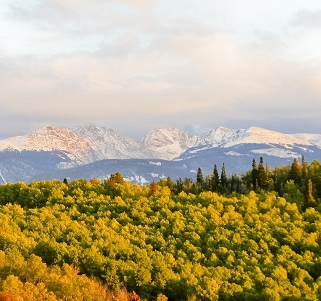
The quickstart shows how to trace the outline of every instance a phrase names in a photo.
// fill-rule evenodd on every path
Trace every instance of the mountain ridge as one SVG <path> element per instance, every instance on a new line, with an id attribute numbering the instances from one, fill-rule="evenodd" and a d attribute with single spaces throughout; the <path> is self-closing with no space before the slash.
<path id="1" fill-rule="evenodd" d="M 248 129 L 231 129 L 223 127 L 217 127 L 202 135 L 196 135 L 173 127 L 153 129 L 147 132 L 139 141 L 106 128 L 86 123 L 73 129 L 56 127 L 48 125 L 28 134 L 0 140 L 0 182 L 37 179 L 55 177 L 64 174 L 81 176 L 85 174 L 95 177 L 104 178 L 111 174 L 111 170 L 123 172 L 128 179 L 143 183 L 171 175 L 177 177 L 193 176 L 198 167 L 202 167 L 207 172 L 211 172 L 213 163 L 222 164 L 224 161 L 231 172 L 244 172 L 253 158 L 263 156 L 272 167 L 278 164 L 287 164 L 295 158 L 303 156 L 310 160 L 319 159 L 321 155 L 321 134 L 300 133 L 296 134 L 286 134 L 257 127 L 252 127 Z M 99 165 L 106 166 L 109 170 L 104 172 L 100 169 Z"/>

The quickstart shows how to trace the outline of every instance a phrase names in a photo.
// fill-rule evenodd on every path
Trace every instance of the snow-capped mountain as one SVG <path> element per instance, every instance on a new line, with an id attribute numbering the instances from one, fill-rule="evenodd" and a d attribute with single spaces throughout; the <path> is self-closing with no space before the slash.
<path id="1" fill-rule="evenodd" d="M 93 124 L 87 123 L 83 125 L 74 129 L 74 132 L 79 135 L 84 139 L 88 141 L 95 155 L 95 159 L 90 161 L 93 162 L 98 160 L 111 159 L 119 159 L 140 158 L 144 158 L 148 157 L 148 153 L 142 148 L 140 143 L 131 138 L 117 133 L 111 129 L 107 129 L 103 127 L 99 127 Z"/>
<path id="2" fill-rule="evenodd" d="M 171 160 L 180 156 L 184 152 L 191 147 L 195 146 L 199 140 L 199 137 L 187 132 L 174 128 L 160 128 L 153 130 L 149 131 L 142 140 L 142 144 L 144 148 L 148 150 L 152 153 L 154 158 L 164 159 L 167 160 Z"/>
<path id="3" fill-rule="evenodd" d="M 214 147 L 220 146 L 221 147 L 229 147 L 240 144 L 263 144 L 286 145 L 305 145 L 309 146 L 313 145 L 313 138 L 311 135 L 310 137 L 298 134 L 291 135 L 273 131 L 257 127 L 252 127 L 248 129 L 230 129 L 222 127 L 219 127 L 202 136 L 201 140 L 199 145 L 206 145 Z M 321 139 L 319 140 L 315 137 L 315 140 L 319 141 L 321 145 Z"/>
<path id="4" fill-rule="evenodd" d="M 89 141 L 67 128 L 56 128 L 48 125 L 30 134 L 23 136 L 19 136 L 10 138 L 0 141 L 0 151 L 48 151 L 48 152 L 55 151 L 60 151 L 66 154 L 76 165 L 88 163 L 92 160 L 89 159 L 94 156 L 92 148 Z"/>
<path id="5" fill-rule="evenodd" d="M 298 134 L 293 134 L 292 136 L 303 140 L 308 142 L 321 148 L 321 134 L 315 134 L 302 133 Z"/>
<path id="6" fill-rule="evenodd" d="M 320 160 L 321 156 L 321 134 L 286 134 L 256 127 L 252 127 L 248 129 L 230 129 L 222 127 L 218 127 L 200 137 L 175 128 L 163 128 L 151 130 L 139 141 L 117 133 L 113 130 L 91 124 L 85 124 L 74 129 L 62 128 L 47 126 L 27 135 L 8 138 L 0 141 L 0 183 L 37 180 L 66 177 L 75 178 L 105 178 L 116 172 L 121 172 L 125 178 L 141 184 L 159 180 L 160 178 L 170 176 L 174 179 L 189 177 L 194 177 L 197 169 L 201 167 L 204 173 L 212 172 L 214 162 L 220 167 L 224 162 L 228 173 L 241 173 L 250 169 L 252 160 L 263 156 L 266 163 L 272 167 L 282 164 L 291 164 L 294 158 L 304 156 L 307 161 Z"/>
<path id="7" fill-rule="evenodd" d="M 286 145 L 290 146 L 297 145 L 302 145 L 311 146 L 311 144 L 307 141 L 298 137 L 292 136 L 294 135 L 285 134 L 265 129 L 257 127 L 252 127 L 247 130 L 245 135 L 241 139 L 228 143 L 227 142 L 227 146 L 232 146 L 238 144 L 250 143 L 255 144 L 265 144 Z"/>
<path id="8" fill-rule="evenodd" d="M 214 147 L 218 147 L 219 146 L 224 147 L 226 144 L 235 142 L 237 141 L 241 141 L 242 139 L 248 135 L 247 130 L 243 129 L 231 129 L 223 127 L 218 127 L 203 135 L 200 140 L 199 145 L 206 145 Z"/>
<path id="9" fill-rule="evenodd" d="M 187 150 L 180 158 L 184 160 L 192 160 L 204 163 L 214 157 L 217 163 L 229 165 L 233 172 L 242 172 L 245 170 L 244 161 L 248 161 L 247 158 L 257 158 L 262 156 L 268 160 L 268 164 L 275 167 L 281 164 L 291 164 L 294 158 L 299 158 L 303 156 L 310 161 L 320 158 L 321 149 L 319 135 L 297 134 L 290 135 L 257 127 L 252 127 L 248 129 L 231 129 L 219 127 L 201 137 L 199 144 Z"/>

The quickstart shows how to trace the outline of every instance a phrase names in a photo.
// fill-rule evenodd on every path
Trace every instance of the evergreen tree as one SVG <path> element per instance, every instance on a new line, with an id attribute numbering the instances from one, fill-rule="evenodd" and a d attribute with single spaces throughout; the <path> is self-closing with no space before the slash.
<path id="1" fill-rule="evenodd" d="M 179 192 L 183 191 L 184 184 L 181 178 L 179 178 L 176 182 L 175 187 L 175 192 L 177 193 L 181 193 Z"/>
<path id="2" fill-rule="evenodd" d="M 233 173 L 231 179 L 230 184 L 230 188 L 231 192 L 235 192 L 236 190 L 236 184 L 237 182 L 235 173 L 234 175 Z"/>
<path id="3" fill-rule="evenodd" d="M 201 169 L 199 166 L 197 173 L 197 184 L 198 188 L 201 188 L 202 190 L 204 183 L 203 174 Z"/>
<path id="4" fill-rule="evenodd" d="M 226 192 L 227 188 L 227 184 L 228 182 L 226 174 L 225 164 L 223 162 L 223 166 L 222 166 L 220 182 L 221 186 L 221 192 L 224 193 Z"/>
<path id="5" fill-rule="evenodd" d="M 254 191 L 258 190 L 257 189 L 258 177 L 258 171 L 255 159 L 253 159 L 252 164 L 252 186 Z"/>
<path id="6" fill-rule="evenodd" d="M 166 182 L 166 186 L 169 187 L 172 192 L 174 189 L 175 184 L 174 183 L 172 179 L 170 178 L 172 177 L 167 177 Z"/>
<path id="7" fill-rule="evenodd" d="M 297 184 L 301 183 L 302 176 L 301 171 L 301 167 L 297 159 L 298 158 L 294 158 L 294 160 L 291 166 L 291 168 L 289 174 L 289 179 L 293 180 L 295 184 Z"/>
<path id="8" fill-rule="evenodd" d="M 230 190 L 231 194 L 233 192 L 240 193 L 241 191 L 242 180 L 240 178 L 237 174 L 232 174 L 232 176 L 230 182 Z"/>
<path id="9" fill-rule="evenodd" d="M 218 192 L 219 190 L 219 186 L 220 180 L 217 166 L 218 165 L 214 164 L 214 168 L 212 178 L 212 189 L 210 189 L 214 192 Z"/>
<path id="10" fill-rule="evenodd" d="M 301 165 L 302 166 L 301 171 L 301 176 L 303 181 L 305 181 L 307 176 L 307 161 L 306 163 L 305 158 L 303 155 L 301 161 L 302 162 Z"/>
<path id="11" fill-rule="evenodd" d="M 260 157 L 260 162 L 258 166 L 257 173 L 257 184 L 260 190 L 266 188 L 267 178 L 266 170 L 265 170 L 264 166 L 263 157 Z"/>

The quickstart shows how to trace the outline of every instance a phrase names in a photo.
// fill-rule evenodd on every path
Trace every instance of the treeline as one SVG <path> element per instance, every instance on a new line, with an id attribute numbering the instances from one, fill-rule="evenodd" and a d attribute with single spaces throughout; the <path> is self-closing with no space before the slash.
<path id="1" fill-rule="evenodd" d="M 245 173 L 240 175 L 234 174 L 228 176 L 225 168 L 224 163 L 220 171 L 215 163 L 212 173 L 204 176 L 201 168 L 198 168 L 196 179 L 187 178 L 177 180 L 175 183 L 169 178 L 160 181 L 158 185 L 167 185 L 170 189 L 176 193 L 182 191 L 194 193 L 199 193 L 203 191 L 211 191 L 226 195 L 234 193 L 242 194 L 246 194 L 252 191 L 257 193 L 264 192 L 277 192 L 279 196 L 286 196 L 287 200 L 294 202 L 298 205 L 299 209 L 303 210 L 308 207 L 316 207 L 320 206 L 321 194 L 321 163 L 318 161 L 314 161 L 309 165 L 302 156 L 301 163 L 296 157 L 290 166 L 285 165 L 272 169 L 268 166 L 264 164 L 264 160 L 261 156 L 258 165 L 254 158 L 252 162 L 252 169 Z"/>
<path id="2" fill-rule="evenodd" d="M 176 192 L 177 185 L 168 179 L 144 187 L 126 182 L 118 172 L 103 182 L 98 179 L 67 181 L 36 181 L 29 184 L 23 183 L 0 185 L 0 300 L 33 301 L 55 301 L 158 300 L 205 301 L 226 300 L 289 300 L 293 301 L 306 300 L 316 301 L 321 299 L 321 215 L 314 207 L 300 208 L 297 203 L 286 199 L 290 195 L 283 191 L 283 198 L 276 192 L 269 192 L 257 185 L 257 192 L 252 191 L 245 194 L 223 194 L 210 191 L 190 192 L 205 181 L 197 181 L 188 186 L 184 184 L 180 192 Z M 319 163 L 313 163 L 307 167 L 307 177 L 312 176 L 312 166 L 316 171 Z M 286 176 L 292 170 L 289 166 Z M 249 171 L 248 178 L 253 180 Z"/>

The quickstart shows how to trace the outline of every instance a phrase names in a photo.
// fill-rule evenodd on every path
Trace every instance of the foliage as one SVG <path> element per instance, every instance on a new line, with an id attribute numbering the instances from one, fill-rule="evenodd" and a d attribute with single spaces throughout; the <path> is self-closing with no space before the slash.
<path id="1" fill-rule="evenodd" d="M 320 300 L 321 286 L 321 214 L 313 207 L 306 206 L 300 184 L 289 178 L 283 188 L 283 198 L 275 192 L 265 192 L 262 188 L 259 194 L 252 191 L 245 194 L 222 195 L 209 191 L 197 192 L 202 185 L 186 186 L 182 180 L 180 192 L 170 178 L 148 186 L 133 185 L 123 180 L 120 173 L 103 182 L 95 178 L 91 181 L 77 180 L 70 183 L 55 181 L 0 185 L 0 297 L 4 300 L 112 300 L 117 295 L 118 300 L 214 300 Z M 310 181 L 309 188 L 310 202 L 318 200 L 318 194 L 315 190 L 319 163 L 307 167 L 307 177 Z M 246 189 L 240 177 L 234 176 L 223 184 Z"/>
<path id="2" fill-rule="evenodd" d="M 321 211 L 321 163 L 317 161 L 313 161 L 310 165 L 302 158 L 301 165 L 296 157 L 291 166 L 281 166 L 271 170 L 270 166 L 264 166 L 264 160 L 261 156 L 258 167 L 254 158 L 252 162 L 252 169 L 243 175 L 237 175 L 233 174 L 228 177 L 223 163 L 221 176 L 219 176 L 216 163 L 214 167 L 213 173 L 207 176 L 210 180 L 210 185 L 196 185 L 199 189 L 195 192 L 194 185 L 183 185 L 180 181 L 181 187 L 175 191 L 182 191 L 194 193 L 208 190 L 215 192 L 222 193 L 226 195 L 237 193 L 246 194 L 252 191 L 259 193 L 262 192 L 276 192 L 281 196 L 287 195 L 289 201 L 293 201 L 297 203 L 301 212 L 309 207 L 314 207 Z M 196 184 L 199 184 L 199 175 L 197 175 Z M 296 200 L 292 199 L 295 193 L 297 195 Z M 293 196 L 289 195 L 289 186 Z"/>
<path id="3" fill-rule="evenodd" d="M 200 175 L 196 185 L 188 178 L 175 183 L 169 178 L 147 186 L 132 185 L 117 174 L 102 182 L 98 179 L 74 181 L 70 183 L 56 180 L 0 185 L 0 300 L 44 300 L 48 301 L 73 300 L 165 300 L 321 300 L 321 215 L 319 211 L 321 163 L 303 164 L 299 165 L 301 172 L 296 172 L 298 165 L 292 167 L 280 167 L 271 171 L 264 167 L 262 158 L 259 169 L 254 165 L 253 169 L 243 176 L 226 177 L 225 168 L 222 168 L 223 184 L 215 167 L 215 175 L 209 178 L 208 186 Z M 253 191 L 252 170 L 261 170 L 256 175 L 255 183 L 257 191 Z M 225 195 L 210 191 L 213 187 L 224 190 Z M 280 191 L 267 191 L 276 186 Z"/>

